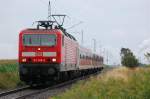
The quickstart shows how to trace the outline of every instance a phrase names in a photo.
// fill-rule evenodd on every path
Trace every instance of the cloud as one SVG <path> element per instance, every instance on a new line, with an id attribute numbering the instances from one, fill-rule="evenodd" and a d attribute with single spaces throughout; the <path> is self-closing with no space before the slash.
<path id="1" fill-rule="evenodd" d="M 139 58 L 140 62 L 148 64 L 146 63 L 149 63 L 145 57 L 145 54 L 148 52 L 150 52 L 150 38 L 149 38 L 144 40 L 139 44 L 138 49 L 139 47 L 139 53 L 138 51 L 137 55 Z"/>
<path id="2" fill-rule="evenodd" d="M 139 46 L 140 52 L 144 52 L 148 50 L 150 50 L 150 38 L 148 39 L 146 39 L 143 41 L 142 42 Z"/>

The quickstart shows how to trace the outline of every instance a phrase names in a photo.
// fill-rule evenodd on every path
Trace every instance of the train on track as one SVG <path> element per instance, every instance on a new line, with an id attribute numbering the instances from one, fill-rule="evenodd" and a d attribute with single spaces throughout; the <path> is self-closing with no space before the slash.
<path id="1" fill-rule="evenodd" d="M 26 83 L 31 85 L 34 84 L 43 84 L 47 82 L 51 82 L 60 81 L 73 78 L 76 77 L 101 70 L 103 67 L 103 57 L 95 53 L 94 53 L 90 50 L 81 46 L 80 46 L 75 37 L 68 33 L 66 31 L 62 26 L 62 25 L 58 24 L 56 20 L 52 21 L 48 20 L 49 21 L 38 21 L 37 27 L 35 28 L 31 28 L 23 30 L 19 33 L 19 51 L 18 55 L 19 59 L 18 58 L 19 64 L 19 71 L 20 79 Z M 64 15 L 53 15 L 53 17 L 56 16 L 66 16 Z"/>

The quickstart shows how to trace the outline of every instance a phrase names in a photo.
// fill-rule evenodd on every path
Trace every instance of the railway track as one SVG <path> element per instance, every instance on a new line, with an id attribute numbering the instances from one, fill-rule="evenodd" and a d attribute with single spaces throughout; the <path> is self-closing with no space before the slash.
<path id="1" fill-rule="evenodd" d="M 40 93 L 43 93 L 49 90 L 53 90 L 53 89 L 56 89 L 61 87 L 64 87 L 68 85 L 70 85 L 80 80 L 86 79 L 89 78 L 91 76 L 99 74 L 100 72 L 97 72 L 93 74 L 87 75 L 88 76 L 80 77 L 72 80 L 70 80 L 57 85 L 54 85 L 54 86 L 43 89 L 36 92 L 34 92 L 23 96 L 20 96 L 14 99 L 26 99 L 26 98 L 31 97 L 31 99 L 33 99 L 35 95 L 40 94 Z M 33 96 L 33 97 L 32 97 Z M 30 98 L 29 99 L 30 99 Z"/>
<path id="2" fill-rule="evenodd" d="M 48 99 L 46 98 L 37 98 L 36 96 L 40 94 L 44 93 L 51 90 L 51 94 L 53 91 L 54 90 L 58 91 L 59 89 L 64 87 L 64 88 L 69 85 L 71 86 L 72 84 L 80 80 L 83 80 L 88 78 L 92 76 L 94 76 L 100 73 L 101 72 L 97 72 L 95 73 L 84 76 L 71 80 L 65 82 L 49 87 L 42 89 L 37 89 L 35 90 L 34 88 L 34 90 L 29 87 L 26 87 L 22 88 L 9 91 L 1 93 L 0 94 L 0 99 Z M 104 70 L 104 71 L 102 69 L 103 72 L 111 70 L 112 68 L 107 69 L 109 68 L 105 69 Z M 50 95 L 47 96 L 50 97 L 48 96 L 53 96 L 56 94 L 54 93 Z M 45 95 L 41 96 L 44 97 L 44 96 Z"/>
<path id="3" fill-rule="evenodd" d="M 0 93 L 0 99 L 3 97 L 7 96 L 7 95 L 16 93 L 22 91 L 26 90 L 30 88 L 30 86 L 26 86 L 24 87 L 19 88 L 12 90 L 10 90 L 3 92 Z"/>

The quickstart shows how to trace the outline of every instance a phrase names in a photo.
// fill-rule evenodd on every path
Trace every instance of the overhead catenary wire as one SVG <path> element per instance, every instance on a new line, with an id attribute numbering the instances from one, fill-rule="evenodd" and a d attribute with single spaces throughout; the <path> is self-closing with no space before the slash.
<path id="1" fill-rule="evenodd" d="M 51 0 L 49 0 L 48 7 L 48 15 L 47 19 L 52 21 L 52 9 Z M 74 24 L 71 26 L 66 29 L 72 29 L 78 26 L 83 23 L 85 22 L 82 21 L 77 22 L 79 23 Z M 39 1 L 47 7 L 47 4 L 45 0 L 39 0 Z M 71 19 L 78 20 L 77 18 L 73 18 L 67 15 L 66 16 L 67 18 L 71 20 Z M 57 0 L 52 0 L 55 1 Z M 53 7 L 54 7 L 54 6 L 53 5 Z M 55 8 L 55 10 L 56 10 L 56 9 Z M 59 18 L 59 20 L 60 20 L 60 19 Z M 64 21 L 64 20 L 63 19 L 63 21 Z"/>
<path id="2" fill-rule="evenodd" d="M 81 21 L 79 23 L 75 24 L 68 28 L 66 29 L 71 29 L 85 22 Z"/>

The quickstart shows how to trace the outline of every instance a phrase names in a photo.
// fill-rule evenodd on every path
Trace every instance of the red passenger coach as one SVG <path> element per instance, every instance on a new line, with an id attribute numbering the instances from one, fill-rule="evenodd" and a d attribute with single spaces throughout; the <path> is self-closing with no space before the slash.
<path id="1" fill-rule="evenodd" d="M 53 26 L 53 21 L 38 21 L 39 23 L 36 29 L 27 29 L 20 32 L 19 37 L 19 56 L 18 54 L 19 60 L 19 69 L 20 79 L 28 84 L 35 84 L 49 82 L 53 82 L 57 80 L 63 80 L 67 78 L 71 78 L 75 76 L 81 76 L 82 72 L 87 73 L 90 71 L 95 71 L 99 70 L 103 68 L 103 59 L 102 57 L 83 47 L 80 47 L 78 43 L 75 38 L 70 34 L 66 32 L 64 28 L 60 25 Z M 46 29 L 40 28 L 38 27 L 43 27 Z"/>

